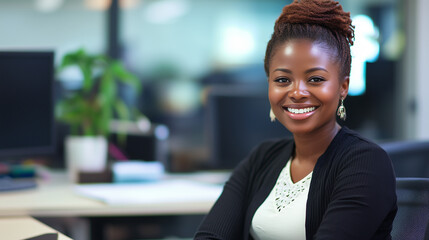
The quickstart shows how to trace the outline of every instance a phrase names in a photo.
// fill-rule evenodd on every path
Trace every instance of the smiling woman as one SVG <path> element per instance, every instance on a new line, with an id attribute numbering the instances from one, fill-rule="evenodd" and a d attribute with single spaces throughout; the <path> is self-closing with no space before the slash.
<path id="1" fill-rule="evenodd" d="M 274 113 L 277 119 L 290 131 L 296 135 L 311 135 L 320 132 L 322 136 L 331 135 L 331 138 L 338 130 L 336 124 L 335 114 L 339 100 L 346 98 L 349 81 L 347 76 L 339 80 L 339 64 L 333 61 L 331 54 L 321 43 L 317 43 L 307 40 L 290 40 L 277 48 L 274 55 L 271 57 L 269 71 L 269 98 Z M 332 129 L 333 133 L 325 132 Z"/>
<path id="2" fill-rule="evenodd" d="M 380 147 L 346 127 L 341 127 L 337 122 L 336 115 L 345 120 L 344 100 L 348 94 L 351 59 L 349 46 L 353 44 L 354 33 L 349 13 L 344 12 L 341 5 L 337 2 L 328 0 L 297 0 L 284 8 L 282 13 L 275 23 L 274 32 L 266 50 L 265 65 L 269 89 L 268 95 L 271 107 L 270 117 L 274 117 L 293 134 L 293 138 L 263 143 L 246 159 L 240 163 L 225 186 L 222 194 L 205 219 L 194 239 L 321 239 L 340 240 L 391 239 L 392 224 L 397 210 L 395 188 L 395 179 L 390 159 Z"/>

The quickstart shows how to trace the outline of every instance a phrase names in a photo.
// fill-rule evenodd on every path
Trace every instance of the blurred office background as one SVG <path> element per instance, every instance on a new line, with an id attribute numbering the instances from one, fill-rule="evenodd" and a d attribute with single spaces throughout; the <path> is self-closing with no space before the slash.
<path id="1" fill-rule="evenodd" d="M 235 151 L 246 152 L 251 150 L 247 144 L 254 144 L 264 140 L 269 123 L 266 76 L 263 70 L 263 61 L 266 44 L 272 32 L 274 22 L 280 13 L 283 6 L 292 1 L 278 0 L 0 0 L 0 49 L 5 50 L 43 49 L 54 50 L 57 65 L 64 54 L 82 47 L 92 53 L 107 53 L 122 60 L 128 69 L 138 75 L 143 85 L 143 93 L 139 98 L 126 88 L 122 88 L 122 96 L 128 104 L 137 106 L 152 122 L 166 125 L 170 131 L 168 156 L 171 171 L 188 171 L 213 167 L 230 168 L 236 163 L 213 163 L 229 156 Z M 429 102 L 425 89 L 429 89 L 425 74 L 425 67 L 429 66 L 429 48 L 425 42 L 429 35 L 427 11 L 429 6 L 426 0 L 340 0 L 344 8 L 355 20 L 357 40 L 353 52 L 353 89 L 345 102 L 348 115 L 347 126 L 378 142 L 429 138 Z M 56 94 L 58 99 L 66 92 L 80 87 L 80 77 L 71 71 L 56 76 Z M 289 132 L 274 124 L 273 131 L 275 136 L 287 136 Z M 243 158 L 240 154 L 232 158 Z M 218 155 L 222 151 L 227 155 Z"/>
<path id="2" fill-rule="evenodd" d="M 56 67 L 65 54 L 82 47 L 91 53 L 106 53 L 123 61 L 127 68 L 138 76 L 143 85 L 143 93 L 137 98 L 132 90 L 122 87 L 121 92 L 122 98 L 130 105 L 135 105 L 154 123 L 165 125 L 169 130 L 168 148 L 163 148 L 163 155 L 168 157 L 167 169 L 177 172 L 211 169 L 231 169 L 259 142 L 272 137 L 286 137 L 290 135 L 279 123 L 270 123 L 268 115 L 269 110 L 266 77 L 262 67 L 266 44 L 270 37 L 274 23 L 284 5 L 292 0 L 0 0 L 0 50 L 54 50 Z M 353 51 L 352 89 L 345 102 L 348 116 L 345 125 L 380 143 L 406 140 L 429 139 L 429 96 L 426 92 L 429 86 L 426 76 L 426 69 L 429 65 L 429 46 L 426 42 L 429 37 L 429 0 L 339 0 L 345 10 L 350 11 L 356 26 L 356 39 Z M 162 231 L 164 236 L 173 235 L 190 237 L 203 216 L 196 215 L 185 218 L 171 217 L 166 225 L 164 218 L 146 218 L 109 219 L 108 235 L 115 236 L 115 232 L 138 232 L 132 226 L 158 237 Z M 55 76 L 55 100 L 82 86 L 81 76 L 71 70 Z M 67 133 L 63 125 L 57 124 L 57 152 L 50 163 L 52 167 L 64 167 L 62 139 Z M 56 220 L 44 219 L 54 225 Z M 103 221 L 95 217 L 92 221 Z M 169 226 L 166 231 L 161 225 Z M 129 145 L 137 148 L 145 146 Z"/>

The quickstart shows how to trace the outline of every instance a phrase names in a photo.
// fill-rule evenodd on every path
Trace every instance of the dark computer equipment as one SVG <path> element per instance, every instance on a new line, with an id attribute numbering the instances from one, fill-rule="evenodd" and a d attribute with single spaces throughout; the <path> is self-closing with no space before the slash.
<path id="1" fill-rule="evenodd" d="M 133 160 L 156 161 L 163 163 L 165 167 L 169 170 L 168 168 L 170 165 L 168 161 L 168 142 L 169 132 L 168 128 L 164 125 L 158 124 L 152 124 L 151 128 L 146 131 L 136 132 L 127 132 L 125 138 L 125 142 L 120 141 L 120 136 L 116 130 L 112 131 L 109 137 L 109 143 L 114 144 L 121 152 L 126 158 L 121 160 Z"/>
<path id="2" fill-rule="evenodd" d="M 213 167 L 219 169 L 229 169 L 233 168 L 242 160 L 261 142 L 273 139 L 292 137 L 292 134 L 282 125 L 278 121 L 271 122 L 269 116 L 270 105 L 265 87 L 257 88 L 246 88 L 241 85 L 236 87 L 229 85 L 224 87 L 215 87 L 209 90 L 207 106 L 207 112 L 208 134 L 210 149 L 210 161 Z"/>
<path id="3" fill-rule="evenodd" d="M 55 148 L 54 131 L 54 110 L 53 91 L 54 69 L 54 56 L 53 52 L 47 51 L 0 51 L 0 163 L 7 164 L 25 157 L 35 157 L 53 153 Z M 8 182 L 13 183 L 8 180 L 0 183 L 9 190 L 12 189 L 5 186 Z"/>
<path id="4" fill-rule="evenodd" d="M 429 141 L 425 140 L 406 140 L 402 141 L 386 142 L 379 144 L 386 152 L 389 156 L 392 162 L 396 177 L 406 177 L 425 178 L 429 178 Z"/>

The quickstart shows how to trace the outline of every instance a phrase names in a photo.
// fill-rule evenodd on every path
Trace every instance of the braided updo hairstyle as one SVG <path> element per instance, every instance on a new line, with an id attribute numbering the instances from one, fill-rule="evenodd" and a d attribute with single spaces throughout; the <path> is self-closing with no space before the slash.
<path id="1" fill-rule="evenodd" d="M 296 39 L 308 39 L 314 42 L 323 44 L 331 50 L 331 53 L 339 64 L 340 70 L 340 77 L 343 78 L 350 75 L 351 62 L 350 47 L 353 43 L 354 35 L 354 27 L 351 23 L 350 13 L 344 12 L 341 5 L 337 2 L 332 0 L 294 0 L 294 2 L 284 7 L 282 13 L 276 21 L 273 34 L 267 46 L 264 64 L 265 71 L 268 77 L 270 62 L 276 48 L 289 40 Z"/>

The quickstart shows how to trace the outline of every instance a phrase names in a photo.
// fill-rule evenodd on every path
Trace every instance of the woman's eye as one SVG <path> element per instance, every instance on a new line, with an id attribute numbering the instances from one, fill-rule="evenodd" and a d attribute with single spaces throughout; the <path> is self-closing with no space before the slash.
<path id="1" fill-rule="evenodd" d="M 309 82 L 312 82 L 317 83 L 325 81 L 326 80 L 320 77 L 313 77 L 311 78 L 310 78 Z"/>
<path id="2" fill-rule="evenodd" d="M 290 80 L 286 78 L 279 78 L 274 80 L 276 81 L 274 82 L 283 83 L 288 83 Z"/>

